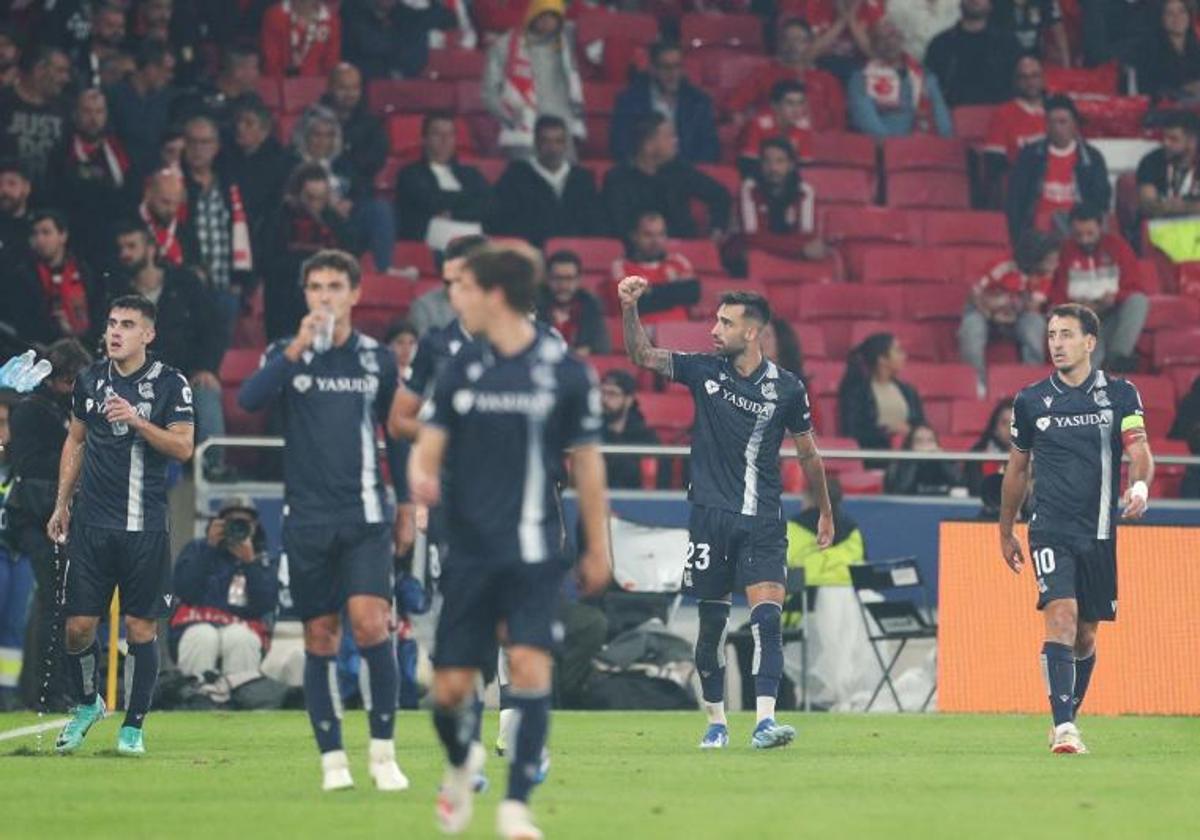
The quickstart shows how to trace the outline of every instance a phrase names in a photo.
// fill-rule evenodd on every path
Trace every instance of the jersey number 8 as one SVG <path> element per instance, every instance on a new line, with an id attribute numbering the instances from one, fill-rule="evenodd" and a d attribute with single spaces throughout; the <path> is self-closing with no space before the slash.
<path id="1" fill-rule="evenodd" d="M 690 569 L 694 569 L 702 571 L 708 568 L 710 563 L 710 545 L 706 543 L 695 543 L 689 542 L 685 559 L 685 568 Z"/>
<path id="2" fill-rule="evenodd" d="M 1032 552 L 1032 557 L 1036 574 L 1040 577 L 1054 572 L 1056 566 L 1053 548 L 1047 547 Z"/>

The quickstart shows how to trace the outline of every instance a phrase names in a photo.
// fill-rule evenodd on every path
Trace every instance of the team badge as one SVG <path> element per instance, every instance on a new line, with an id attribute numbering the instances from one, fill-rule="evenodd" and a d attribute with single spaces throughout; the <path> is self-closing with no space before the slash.
<path id="1" fill-rule="evenodd" d="M 149 419 L 151 414 L 152 406 L 150 402 L 140 402 L 136 405 L 135 412 L 141 417 L 145 419 Z"/>
<path id="2" fill-rule="evenodd" d="M 710 380 L 705 380 L 705 390 L 710 395 L 716 394 L 720 389 L 720 385 L 716 381 Z"/>
<path id="3" fill-rule="evenodd" d="M 154 399 L 154 387 L 153 382 L 147 381 L 138 382 L 138 395 L 144 399 Z"/>
<path id="4" fill-rule="evenodd" d="M 547 389 L 552 389 L 555 385 L 555 378 L 553 369 L 548 365 L 539 364 L 532 367 L 530 377 L 533 384 L 537 387 Z"/>
<path id="5" fill-rule="evenodd" d="M 1037 419 L 1036 426 L 1039 431 L 1045 431 L 1050 425 L 1052 419 L 1048 416 L 1044 416 Z"/>
<path id="6" fill-rule="evenodd" d="M 312 387 L 313 381 L 311 376 L 306 374 L 298 374 L 293 379 L 292 384 L 294 389 L 301 394 L 306 393 Z"/>
<path id="7" fill-rule="evenodd" d="M 474 362 L 467 366 L 465 373 L 469 381 L 474 382 L 478 380 L 482 375 L 484 369 L 482 364 L 478 362 Z"/>
<path id="8" fill-rule="evenodd" d="M 359 355 L 360 366 L 368 373 L 378 373 L 380 369 L 376 355 L 373 351 L 362 351 Z"/>
<path id="9" fill-rule="evenodd" d="M 764 399 L 771 400 L 777 399 L 777 392 L 775 383 L 772 381 L 767 381 L 762 384 L 762 395 Z"/>
<path id="10" fill-rule="evenodd" d="M 1111 405 L 1109 398 L 1105 389 L 1100 389 L 1093 392 L 1094 401 L 1098 407 L 1107 407 Z"/>
<path id="11" fill-rule="evenodd" d="M 1050 407 L 1053 401 L 1053 395 L 1049 395 L 1042 398 L 1044 404 L 1046 408 Z"/>

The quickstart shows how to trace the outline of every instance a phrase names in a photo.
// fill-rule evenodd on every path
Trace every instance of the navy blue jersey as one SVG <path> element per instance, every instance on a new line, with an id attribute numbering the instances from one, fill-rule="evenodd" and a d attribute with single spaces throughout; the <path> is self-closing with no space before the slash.
<path id="1" fill-rule="evenodd" d="M 259 410 L 276 397 L 281 400 L 284 425 L 285 512 L 291 522 L 299 526 L 383 522 L 386 498 L 377 445 L 377 425 L 384 423 L 398 385 L 398 371 L 392 351 L 372 338 L 354 331 L 345 343 L 320 354 L 308 350 L 293 364 L 283 353 L 292 338 L 279 340 L 267 348 L 259 371 L 243 385 L 239 400 L 246 410 Z"/>
<path id="2" fill-rule="evenodd" d="M 584 363 L 568 354 L 561 340 L 540 332 L 528 348 L 510 358 L 498 354 L 485 342 L 475 341 L 462 348 L 438 378 L 433 399 L 421 413 L 424 421 L 448 434 L 444 468 L 443 502 L 448 518 L 450 557 L 479 560 L 541 562 L 562 557 L 563 529 L 556 485 L 564 478 L 564 451 L 600 441 L 601 424 L 599 394 L 594 375 Z"/>
<path id="3" fill-rule="evenodd" d="M 1012 446 L 1023 452 L 1032 452 L 1033 490 L 1033 514 L 1030 521 L 1031 538 L 1060 537 L 1066 538 L 1111 539 L 1114 516 L 1120 501 L 1120 464 L 1123 451 L 1122 433 L 1131 429 L 1144 429 L 1144 412 L 1138 391 L 1129 380 L 1108 379 L 1102 371 L 1096 371 L 1079 387 L 1068 386 L 1055 374 L 1023 389 L 1015 398 L 1011 431 Z"/>
<path id="4" fill-rule="evenodd" d="M 456 318 L 444 327 L 430 329 L 420 338 L 407 382 L 409 389 L 420 396 L 425 397 L 447 361 L 455 356 L 463 346 L 473 341 L 472 336 L 463 329 L 458 319 Z"/>
<path id="5" fill-rule="evenodd" d="M 727 358 L 709 354 L 671 353 L 672 378 L 690 388 L 696 408 L 692 447 L 690 500 L 697 504 L 751 516 L 781 517 L 781 493 L 780 450 L 785 434 L 800 434 L 812 432 L 811 415 L 806 389 L 797 377 L 766 359 L 749 377 L 742 377 Z"/>
<path id="6" fill-rule="evenodd" d="M 92 527 L 138 532 L 168 531 L 168 512 L 166 482 L 169 458 L 152 447 L 125 423 L 110 423 L 104 413 L 105 398 L 114 394 L 129 402 L 141 417 L 162 428 L 180 424 L 195 424 L 191 389 L 182 373 L 160 361 L 150 360 L 130 376 L 121 376 L 110 360 L 103 360 L 90 366 L 75 379 L 73 397 L 73 416 L 84 424 L 87 430 L 82 469 L 74 517 L 79 523 Z"/>

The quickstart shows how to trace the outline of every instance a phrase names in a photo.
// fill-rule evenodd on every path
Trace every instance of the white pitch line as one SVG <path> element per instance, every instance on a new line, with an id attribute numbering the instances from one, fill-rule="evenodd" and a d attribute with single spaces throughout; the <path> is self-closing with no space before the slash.
<path id="1" fill-rule="evenodd" d="M 58 728 L 67 722 L 68 718 L 57 718 L 52 720 L 46 721 L 38 724 L 15 729 L 0 733 L 0 741 L 8 740 L 36 734 Z"/>

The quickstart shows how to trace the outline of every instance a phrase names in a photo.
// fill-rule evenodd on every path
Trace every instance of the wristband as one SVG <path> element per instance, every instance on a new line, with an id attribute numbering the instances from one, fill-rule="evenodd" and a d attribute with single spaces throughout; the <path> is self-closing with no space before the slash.
<path id="1" fill-rule="evenodd" d="M 1148 487 L 1144 481 L 1139 480 L 1135 482 L 1130 486 L 1129 491 L 1131 497 L 1139 498 L 1144 502 L 1148 500 Z"/>

